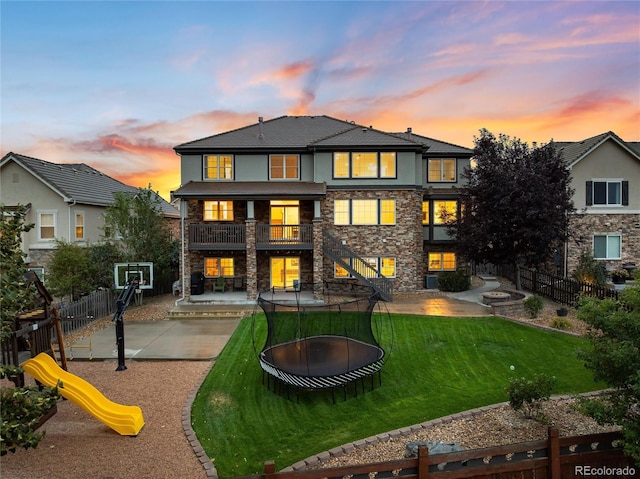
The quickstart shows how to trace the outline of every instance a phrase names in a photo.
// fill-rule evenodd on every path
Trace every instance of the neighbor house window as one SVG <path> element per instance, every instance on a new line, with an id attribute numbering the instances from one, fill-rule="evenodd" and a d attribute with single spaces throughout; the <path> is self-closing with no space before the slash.
<path id="1" fill-rule="evenodd" d="M 54 240 L 56 236 L 56 212 L 50 211 L 52 212 L 46 211 L 48 212 L 38 212 L 38 240 Z"/>
<path id="2" fill-rule="evenodd" d="M 621 179 L 616 181 L 592 181 L 592 196 L 593 200 L 591 204 L 596 205 L 618 206 L 622 205 L 622 183 Z"/>
<path id="3" fill-rule="evenodd" d="M 617 234 L 605 234 L 601 235 L 594 235 L 593 240 L 593 255 L 595 259 L 609 259 L 616 260 L 621 259 L 621 235 Z"/>
<path id="4" fill-rule="evenodd" d="M 270 179 L 299 179 L 299 155 L 270 155 Z"/>
<path id="5" fill-rule="evenodd" d="M 429 253 L 428 266 L 429 271 L 454 271 L 456 268 L 456 257 L 455 253 L 451 252 L 433 252 Z"/>
<path id="6" fill-rule="evenodd" d="M 233 201 L 204 201 L 204 208 L 203 215 L 205 221 L 231 221 L 234 219 L 233 214 Z"/>
<path id="7" fill-rule="evenodd" d="M 428 182 L 452 182 L 456 181 L 456 159 L 428 159 Z"/>
<path id="8" fill-rule="evenodd" d="M 204 158 L 205 179 L 233 179 L 233 155 L 206 155 Z"/>
<path id="9" fill-rule="evenodd" d="M 75 217 L 75 239 L 78 240 L 83 240 L 84 238 L 84 213 L 80 212 L 76 212 Z"/>
<path id="10" fill-rule="evenodd" d="M 335 220 L 335 225 L 346 225 L 350 224 L 355 225 L 391 225 L 395 224 L 396 214 L 395 209 L 395 200 L 381 199 L 383 200 L 371 199 L 362 200 L 360 199 L 355 199 L 351 200 L 335 200 L 334 204 Z"/>
<path id="11" fill-rule="evenodd" d="M 213 257 L 205 258 L 205 273 L 204 273 L 206 277 L 234 277 L 234 258 Z"/>
<path id="12" fill-rule="evenodd" d="M 457 200 L 434 200 L 433 203 L 433 215 L 434 213 L 433 223 L 436 225 L 440 225 L 445 224 L 456 219 L 457 215 Z"/>
<path id="13" fill-rule="evenodd" d="M 27 268 L 28 271 L 30 271 L 34 272 L 42 284 L 44 285 L 45 281 L 45 272 L 44 268 L 40 267 L 35 267 L 33 268 Z"/>

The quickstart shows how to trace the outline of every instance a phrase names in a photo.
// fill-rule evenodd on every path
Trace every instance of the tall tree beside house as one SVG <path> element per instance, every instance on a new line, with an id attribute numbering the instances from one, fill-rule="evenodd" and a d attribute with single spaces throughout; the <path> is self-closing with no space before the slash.
<path id="1" fill-rule="evenodd" d="M 574 211 L 570 173 L 561 154 L 552 142 L 544 145 L 532 147 L 518 139 L 501 134 L 497 138 L 486 129 L 481 129 L 479 137 L 474 138 L 474 167 L 465 169 L 463 174 L 468 183 L 463 191 L 466 201 L 460 220 L 451 226 L 451 233 L 456 234 L 458 252 L 468 260 L 497 264 L 522 265 L 530 267 L 540 266 L 553 257 L 554 249 L 561 247 L 567 234 L 569 214 Z"/>
<path id="2" fill-rule="evenodd" d="M 26 208 L 22 207 L 15 209 L 9 209 L 0 204 L 0 319 L 1 324 L 0 340 L 7 340 L 12 334 L 14 320 L 19 312 L 31 309 L 36 305 L 36 292 L 33 285 L 29 285 L 25 277 L 26 267 L 24 261 L 25 255 L 21 248 L 21 234 L 29 230 L 33 225 L 25 223 Z M 36 447 L 45 433 L 36 433 L 35 429 L 42 415 L 55 405 L 59 396 L 57 388 L 17 387 L 1 386 L 0 391 L 0 403 L 2 407 L 0 435 L 0 456 L 10 452 L 15 452 L 17 448 L 25 448 Z M 0 378 L 11 377 L 20 371 L 20 368 L 0 364 Z"/>
<path id="3" fill-rule="evenodd" d="M 62 297 L 69 296 L 71 301 L 78 299 L 82 295 L 88 293 L 96 289 L 91 272 L 93 263 L 92 258 L 91 249 L 77 244 L 60 241 L 56 241 L 56 248 L 48 267 L 46 274 L 46 280 L 47 286 L 51 293 L 58 297 Z"/>
<path id="4" fill-rule="evenodd" d="M 169 228 L 165 224 L 159 196 L 150 186 L 146 189 L 139 189 L 137 193 L 116 193 L 114 203 L 108 206 L 105 213 L 105 227 L 116 233 L 120 239 L 117 243 L 123 252 L 123 261 L 154 262 L 154 275 L 161 275 L 177 265 L 178 240 L 172 240 Z"/>

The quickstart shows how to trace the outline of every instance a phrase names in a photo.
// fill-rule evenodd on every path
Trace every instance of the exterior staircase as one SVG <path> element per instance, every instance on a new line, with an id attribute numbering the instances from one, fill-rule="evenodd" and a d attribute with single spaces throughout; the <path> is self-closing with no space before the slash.
<path id="1" fill-rule="evenodd" d="M 374 268 L 346 245 L 336 238 L 328 230 L 323 230 L 323 253 L 346 270 L 363 284 L 369 286 L 379 293 L 383 300 L 391 302 L 393 299 L 393 284 L 391 280 L 383 276 Z"/>

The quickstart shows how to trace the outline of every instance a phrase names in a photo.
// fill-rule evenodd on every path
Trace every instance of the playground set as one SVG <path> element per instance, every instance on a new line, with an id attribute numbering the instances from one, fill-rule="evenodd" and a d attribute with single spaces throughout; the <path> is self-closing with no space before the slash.
<path id="1" fill-rule="evenodd" d="M 52 387 L 58 386 L 61 396 L 70 401 L 121 435 L 136 436 L 144 425 L 142 410 L 137 406 L 127 406 L 112 402 L 90 383 L 68 371 L 65 343 L 58 309 L 52 306 L 52 297 L 38 277 L 32 272 L 27 272 L 27 287 L 35 286 L 39 298 L 35 308 L 21 313 L 14 319 L 12 335 L 0 345 L 2 364 L 19 366 L 28 374 L 35 379 L 37 384 Z M 118 371 L 125 370 L 124 353 L 124 337 L 123 316 L 132 298 L 140 289 L 140 282 L 137 275 L 131 275 L 116 302 L 116 310 L 113 317 L 116 327 L 116 338 L 118 346 Z M 23 387 L 25 383 L 24 373 L 19 373 L 11 378 L 16 387 Z"/>

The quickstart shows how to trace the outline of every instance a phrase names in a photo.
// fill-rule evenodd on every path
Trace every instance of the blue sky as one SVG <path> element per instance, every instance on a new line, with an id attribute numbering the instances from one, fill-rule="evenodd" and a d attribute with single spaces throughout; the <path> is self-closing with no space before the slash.
<path id="1" fill-rule="evenodd" d="M 537 142 L 579 140 L 611 130 L 627 141 L 640 141 L 640 1 L 601 1 L 367 2 L 64 1 L 4 1 L 0 2 L 1 42 L 1 154 L 12 151 L 60 163 L 84 162 L 132 185 L 151 186 L 165 196 L 180 185 L 179 160 L 171 148 L 175 145 L 265 119 L 286 115 L 328 115 L 390 131 L 402 131 L 411 126 L 416 133 L 470 147 L 480 128 Z"/>

